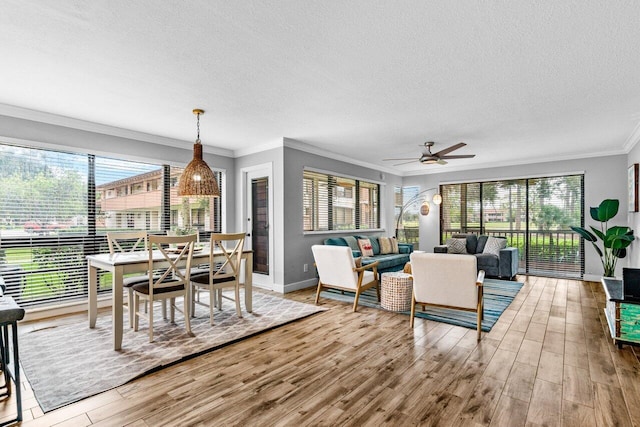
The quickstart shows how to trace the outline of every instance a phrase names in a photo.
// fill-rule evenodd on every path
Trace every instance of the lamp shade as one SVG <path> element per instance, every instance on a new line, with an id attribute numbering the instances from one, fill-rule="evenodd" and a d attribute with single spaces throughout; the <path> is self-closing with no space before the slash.
<path id="1" fill-rule="evenodd" d="M 429 202 L 425 200 L 422 204 L 420 208 L 420 214 L 423 216 L 425 216 L 429 214 L 430 208 Z"/>
<path id="2" fill-rule="evenodd" d="M 202 144 L 196 143 L 194 146 L 194 157 L 184 170 L 179 180 L 178 195 L 185 197 L 196 196 L 219 197 L 220 193 L 217 181 L 214 174 L 208 165 L 203 159 L 202 150 Z"/>

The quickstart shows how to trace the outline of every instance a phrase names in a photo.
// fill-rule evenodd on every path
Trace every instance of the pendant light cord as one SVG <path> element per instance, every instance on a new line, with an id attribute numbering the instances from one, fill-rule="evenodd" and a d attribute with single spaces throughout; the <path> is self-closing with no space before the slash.
<path id="1" fill-rule="evenodd" d="M 196 142 L 199 143 L 200 143 L 200 113 L 198 113 L 197 116 L 197 138 Z"/>

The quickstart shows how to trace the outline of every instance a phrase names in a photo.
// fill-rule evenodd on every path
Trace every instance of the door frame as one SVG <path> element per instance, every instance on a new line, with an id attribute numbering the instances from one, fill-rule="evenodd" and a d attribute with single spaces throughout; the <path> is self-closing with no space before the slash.
<path id="1" fill-rule="evenodd" d="M 268 205 L 269 227 L 269 243 L 268 247 L 269 255 L 269 275 L 253 273 L 253 285 L 273 290 L 274 284 L 274 269 L 275 265 L 274 260 L 274 197 L 273 174 L 273 162 L 269 162 L 248 167 L 241 168 L 240 172 L 242 179 L 242 205 L 240 222 L 243 226 L 246 234 L 252 231 L 247 227 L 247 219 L 251 217 L 252 197 L 252 179 L 266 177 L 268 180 Z M 251 247 L 251 239 L 249 237 L 245 243 L 245 247 Z"/>

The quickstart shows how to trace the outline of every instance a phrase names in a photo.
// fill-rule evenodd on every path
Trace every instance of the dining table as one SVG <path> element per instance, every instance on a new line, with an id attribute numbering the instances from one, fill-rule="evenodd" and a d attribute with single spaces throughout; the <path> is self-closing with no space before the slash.
<path id="1" fill-rule="evenodd" d="M 113 345 L 114 350 L 122 349 L 123 329 L 123 277 L 128 274 L 137 273 L 146 273 L 149 268 L 149 253 L 145 251 L 114 253 L 116 254 L 103 253 L 86 256 L 88 267 L 88 312 L 89 328 L 95 328 L 97 318 L 98 306 L 99 270 L 112 273 L 112 289 L 111 293 Z M 247 312 L 252 312 L 252 285 L 253 263 L 253 250 L 244 250 L 242 257 L 245 261 L 244 278 L 244 296 L 245 308 Z M 200 264 L 209 263 L 209 246 L 193 252 L 191 266 L 194 267 Z M 168 263 L 159 250 L 154 250 L 153 255 L 153 270 L 167 267 Z M 224 262 L 224 253 L 220 250 L 214 252 L 214 263 L 218 254 Z M 184 266 L 187 259 L 179 260 L 179 266 Z"/>

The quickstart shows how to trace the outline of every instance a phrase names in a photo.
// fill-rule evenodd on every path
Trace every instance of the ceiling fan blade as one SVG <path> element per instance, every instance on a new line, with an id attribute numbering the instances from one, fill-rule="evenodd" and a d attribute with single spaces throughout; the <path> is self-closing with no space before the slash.
<path id="1" fill-rule="evenodd" d="M 402 162 L 404 163 L 394 164 L 393 166 L 405 165 L 406 164 L 412 163 L 416 161 L 415 159 L 410 160 L 412 161 Z"/>
<path id="2" fill-rule="evenodd" d="M 436 162 L 441 165 L 445 165 L 449 162 L 447 162 L 441 158 L 442 159 L 440 159 Z"/>
<path id="3" fill-rule="evenodd" d="M 393 161 L 410 160 L 414 161 L 417 159 L 415 158 L 389 158 L 385 159 L 381 159 L 384 161 Z"/>
<path id="4" fill-rule="evenodd" d="M 440 152 L 434 153 L 434 156 L 436 156 L 440 157 L 448 153 L 463 147 L 467 145 L 466 143 L 462 142 L 459 143 L 454 145 L 439 151 Z"/>
<path id="5" fill-rule="evenodd" d="M 446 159 L 456 159 L 471 158 L 475 157 L 475 154 L 471 155 L 451 155 L 441 156 L 441 158 Z"/>

